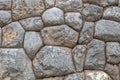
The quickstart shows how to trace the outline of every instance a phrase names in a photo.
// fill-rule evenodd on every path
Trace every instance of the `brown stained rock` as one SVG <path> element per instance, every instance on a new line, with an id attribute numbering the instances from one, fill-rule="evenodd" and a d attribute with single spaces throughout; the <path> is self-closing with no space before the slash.
<path id="1" fill-rule="evenodd" d="M 11 9 L 11 0 L 0 0 L 0 10 L 6 10 Z"/>
<path id="2" fill-rule="evenodd" d="M 43 0 L 13 0 L 12 3 L 13 1 L 12 8 L 12 16 L 14 17 L 11 17 L 15 20 L 17 20 L 29 17 L 34 16 L 36 16 L 41 15 L 41 14 L 44 10 L 45 9 L 44 5 Z"/>
<path id="3" fill-rule="evenodd" d="M 61 46 L 74 47 L 76 45 L 78 38 L 78 33 L 77 32 L 66 25 L 61 25 L 59 26 L 53 26 L 44 28 L 41 32 L 43 38 L 44 44 L 49 45 L 57 45 Z"/>

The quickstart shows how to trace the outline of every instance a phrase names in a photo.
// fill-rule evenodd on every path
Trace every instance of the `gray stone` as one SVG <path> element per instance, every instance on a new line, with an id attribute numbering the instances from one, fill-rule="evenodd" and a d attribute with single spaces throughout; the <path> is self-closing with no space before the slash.
<path id="1" fill-rule="evenodd" d="M 65 16 L 65 20 L 66 24 L 75 29 L 75 30 L 79 30 L 80 31 L 82 27 L 83 22 L 82 19 L 82 15 L 80 13 L 76 12 L 68 12 L 70 13 L 66 13 Z"/>
<path id="2" fill-rule="evenodd" d="M 13 1 L 12 8 L 12 15 L 14 20 L 17 20 L 30 17 L 32 16 L 36 16 L 41 15 L 41 14 L 44 10 L 45 9 L 43 0 L 13 0 L 12 3 Z"/>
<path id="3" fill-rule="evenodd" d="M 103 70 L 105 65 L 106 60 L 105 59 L 105 43 L 102 41 L 95 39 L 94 39 L 88 44 L 88 48 L 86 56 L 85 65 L 85 69 L 92 69 L 99 70 Z"/>
<path id="4" fill-rule="evenodd" d="M 46 77 L 59 76 L 65 75 L 71 73 L 75 71 L 74 66 L 72 60 L 71 49 L 69 48 L 64 47 L 50 46 L 46 46 L 42 48 L 38 53 L 33 61 L 33 66 L 35 74 L 38 78 Z"/>
<path id="5" fill-rule="evenodd" d="M 43 23 L 41 17 L 31 17 L 26 19 L 20 20 L 20 22 L 21 24 L 25 30 L 30 31 L 40 31 L 43 27 Z"/>
<path id="6" fill-rule="evenodd" d="M 2 45 L 2 29 L 0 27 L 0 48 Z"/>
<path id="7" fill-rule="evenodd" d="M 0 9 L 5 10 L 11 9 L 11 0 L 0 0 Z"/>
<path id="8" fill-rule="evenodd" d="M 64 80 L 85 80 L 84 73 L 73 73 L 75 74 L 70 74 L 65 77 Z"/>
<path id="9" fill-rule="evenodd" d="M 106 45 L 106 52 L 107 62 L 114 64 L 116 64 L 120 63 L 120 44 L 117 42 L 107 42 Z"/>
<path id="10" fill-rule="evenodd" d="M 33 59 L 40 48 L 41 47 L 43 46 L 42 40 L 40 34 L 38 32 L 34 32 L 30 31 L 32 32 L 26 32 L 25 35 L 24 43 L 24 47 L 27 53 L 27 55 L 31 58 L 29 59 Z"/>
<path id="11" fill-rule="evenodd" d="M 102 71 L 96 71 L 92 70 L 89 70 L 85 71 L 86 80 L 112 80 L 108 74 Z"/>
<path id="12" fill-rule="evenodd" d="M 72 51 L 74 62 L 75 68 L 76 66 L 76 71 L 83 71 L 84 64 L 86 52 L 86 46 L 84 45 L 78 45 L 74 47 Z"/>
<path id="13" fill-rule="evenodd" d="M 44 24 L 50 26 L 50 25 L 54 25 L 63 24 L 64 22 L 64 13 L 61 9 L 54 7 L 49 9 L 48 9 L 44 12 L 42 16 Z"/>
<path id="14" fill-rule="evenodd" d="M 103 14 L 103 18 L 105 19 L 112 20 L 120 22 L 120 7 L 112 7 L 114 6 L 106 8 Z"/>
<path id="15" fill-rule="evenodd" d="M 56 0 L 44 0 L 45 2 L 45 4 L 46 8 L 50 8 L 54 7 L 55 3 Z"/>
<path id="16" fill-rule="evenodd" d="M 92 22 L 85 22 L 82 29 L 80 33 L 79 42 L 81 44 L 86 44 L 90 42 L 93 38 L 94 28 L 94 23 Z"/>
<path id="17" fill-rule="evenodd" d="M 50 78 L 38 79 L 36 80 L 64 80 L 63 77 L 53 77 L 55 78 L 51 77 Z"/>
<path id="18" fill-rule="evenodd" d="M 20 26 L 19 22 L 13 22 L 7 25 L 2 28 L 2 46 L 5 47 L 13 47 L 17 48 L 22 47 L 23 40 L 24 36 L 24 32 L 25 32 L 21 25 Z"/>
<path id="19" fill-rule="evenodd" d="M 49 45 L 56 45 L 70 47 L 74 47 L 76 45 L 78 38 L 78 33 L 66 25 L 62 25 L 58 26 L 53 26 L 44 28 L 41 32 L 43 38 L 44 44 Z"/>
<path id="20" fill-rule="evenodd" d="M 120 23 L 114 21 L 106 20 L 101 20 L 97 22 L 95 28 L 95 36 L 96 38 L 101 39 L 105 41 L 120 41 Z"/>
<path id="21" fill-rule="evenodd" d="M 120 80 L 119 75 L 119 69 L 117 65 L 107 64 L 106 63 L 105 70 L 104 71 L 108 74 L 110 75 L 113 80 Z"/>
<path id="22" fill-rule="evenodd" d="M 11 11 L 0 10 L 0 27 L 2 27 L 6 25 L 11 22 L 12 22 L 11 13 Z"/>
<path id="23" fill-rule="evenodd" d="M 85 20 L 88 21 L 96 21 L 100 19 L 102 15 L 103 11 L 103 8 L 99 6 L 95 5 L 91 5 L 93 4 L 87 6 L 82 10 L 82 14 L 85 16 Z"/>
<path id="24" fill-rule="evenodd" d="M 60 8 L 66 12 L 69 11 L 77 11 L 75 12 L 80 11 L 81 11 L 83 6 L 83 4 L 82 0 L 56 0 L 56 5 L 54 5 Z"/>
<path id="25" fill-rule="evenodd" d="M 27 56 L 22 48 L 17 49 L 1 48 L 0 51 L 0 80 L 35 80 L 35 78 L 32 68 L 32 64 L 30 60 Z"/>

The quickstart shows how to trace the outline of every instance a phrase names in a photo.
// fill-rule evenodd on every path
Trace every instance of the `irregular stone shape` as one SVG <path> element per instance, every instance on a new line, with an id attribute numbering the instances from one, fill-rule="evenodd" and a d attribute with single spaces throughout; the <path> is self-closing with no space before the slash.
<path id="1" fill-rule="evenodd" d="M 103 7 L 114 5 L 117 5 L 118 4 L 118 0 L 84 0 L 85 2 L 89 2 L 90 3 L 99 5 Z"/>
<path id="2" fill-rule="evenodd" d="M 12 22 L 11 13 L 11 11 L 0 10 L 0 27 L 2 27 L 7 24 L 11 22 Z"/>
<path id="3" fill-rule="evenodd" d="M 117 65 L 107 64 L 106 64 L 105 68 L 105 72 L 110 75 L 113 80 L 120 80 L 119 75 L 119 69 Z"/>
<path id="4" fill-rule="evenodd" d="M 20 24 L 18 23 L 20 22 L 13 22 L 7 25 L 2 28 L 2 46 L 5 47 L 13 47 L 17 48 L 22 47 L 23 40 L 25 31 L 24 30 Z"/>
<path id="5" fill-rule="evenodd" d="M 0 75 L 0 80 L 35 80 L 35 77 L 32 69 L 32 65 L 31 62 L 27 56 L 22 48 L 17 49 L 1 48 L 0 51 L 0 72 L 1 70 Z"/>
<path id="6" fill-rule="evenodd" d="M 120 22 L 120 7 L 115 7 L 111 6 L 113 7 L 109 7 L 106 9 L 105 10 L 103 14 L 103 18 L 116 21 Z"/>
<path id="7" fill-rule="evenodd" d="M 116 64 L 120 63 L 120 44 L 117 42 L 107 42 L 106 45 L 106 54 L 107 60 L 109 63 Z"/>
<path id="8" fill-rule="evenodd" d="M 99 6 L 95 5 L 91 5 L 93 4 L 87 6 L 82 10 L 82 14 L 85 16 L 85 20 L 88 21 L 96 21 L 100 19 L 102 15 L 103 11 L 103 8 Z"/>
<path id="9" fill-rule="evenodd" d="M 77 71 L 83 71 L 84 63 L 85 59 L 86 47 L 85 45 L 78 45 L 74 47 L 72 51 L 73 57 L 74 59 L 74 63 Z"/>
<path id="10" fill-rule="evenodd" d="M 81 44 L 86 44 L 90 42 L 93 38 L 94 28 L 94 23 L 92 22 L 85 22 L 82 29 L 80 33 L 79 42 Z"/>
<path id="11" fill-rule="evenodd" d="M 45 2 L 45 4 L 46 8 L 50 8 L 54 7 L 55 3 L 55 0 L 44 0 Z"/>
<path id="12" fill-rule="evenodd" d="M 53 77 L 55 78 L 50 78 L 38 79 L 36 80 L 64 80 L 63 77 Z"/>
<path id="13" fill-rule="evenodd" d="M 34 16 L 36 16 L 41 15 L 41 14 L 44 10 L 45 9 L 43 0 L 13 0 L 12 3 L 13 1 L 12 8 L 12 15 L 14 20 L 17 20 L 29 17 Z"/>
<path id="14" fill-rule="evenodd" d="M 63 24 L 64 22 L 64 14 L 62 10 L 58 8 L 54 7 L 49 9 L 48 9 L 44 12 L 42 16 L 43 20 L 43 21 L 45 24 L 46 25 L 51 26 L 49 25 L 54 25 Z"/>
<path id="15" fill-rule="evenodd" d="M 105 20 L 101 20 L 97 22 L 95 28 L 95 37 L 99 39 L 101 39 L 105 41 L 120 41 L 120 23 L 114 22 L 116 21 Z"/>
<path id="16" fill-rule="evenodd" d="M 41 48 L 43 44 L 42 41 L 40 34 L 38 32 L 34 32 L 30 31 L 32 32 L 26 32 L 24 42 L 24 47 L 28 55 L 31 59 L 33 59 L 40 48 L 40 46 Z"/>
<path id="17" fill-rule="evenodd" d="M 84 74 L 85 73 L 72 73 L 74 74 L 70 74 L 66 76 L 65 76 L 64 80 L 84 80 L 85 79 Z"/>
<path id="18" fill-rule="evenodd" d="M 71 73 L 75 71 L 74 66 L 72 61 L 71 50 L 72 49 L 64 47 L 50 46 L 46 46 L 42 48 L 38 53 L 33 61 L 33 66 L 35 74 L 38 78 L 46 77 L 59 76 L 65 75 Z"/>
<path id="19" fill-rule="evenodd" d="M 65 20 L 66 24 L 75 29 L 75 30 L 79 30 L 80 31 L 81 30 L 83 21 L 82 20 L 82 15 L 80 13 L 76 12 L 68 12 L 70 13 L 66 13 L 65 16 Z"/>
<path id="20" fill-rule="evenodd" d="M 11 0 L 0 0 L 0 9 L 5 10 L 11 9 Z"/>
<path id="21" fill-rule="evenodd" d="M 105 43 L 102 41 L 95 39 L 94 39 L 88 44 L 88 48 L 86 56 L 85 65 L 85 69 L 90 69 L 103 70 L 105 65 L 105 60 L 106 62 L 105 57 Z"/>
<path id="22" fill-rule="evenodd" d="M 41 17 L 31 17 L 26 19 L 20 20 L 20 22 L 21 24 L 25 30 L 30 31 L 40 31 L 43 27 L 43 23 Z"/>
<path id="23" fill-rule="evenodd" d="M 78 33 L 72 29 L 70 28 L 66 25 L 59 25 L 61 26 L 56 26 L 48 27 L 44 28 L 41 32 L 43 38 L 44 44 L 49 45 L 57 45 L 70 47 L 74 47 L 76 45 L 78 38 Z"/>
<path id="24" fill-rule="evenodd" d="M 86 71 L 85 72 L 86 80 L 112 80 L 109 75 L 102 71 L 96 71 L 92 70 L 94 71 L 90 70 L 92 71 L 88 70 Z"/>
<path id="25" fill-rule="evenodd" d="M 83 4 L 82 0 L 56 0 L 56 5 L 54 5 L 60 8 L 66 12 L 69 11 L 77 11 L 75 12 L 80 11 L 81 11 L 83 6 Z"/>

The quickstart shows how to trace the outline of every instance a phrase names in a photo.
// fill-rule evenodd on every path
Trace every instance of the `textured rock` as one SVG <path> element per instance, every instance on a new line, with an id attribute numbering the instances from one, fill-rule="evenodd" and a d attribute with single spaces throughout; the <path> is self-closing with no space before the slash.
<path id="1" fill-rule="evenodd" d="M 43 27 L 43 23 L 41 17 L 31 17 L 26 19 L 20 20 L 20 22 L 21 24 L 25 30 L 30 31 L 40 31 Z"/>
<path id="2" fill-rule="evenodd" d="M 33 61 L 33 66 L 35 74 L 38 78 L 41 77 L 49 77 L 56 76 L 60 76 L 70 73 L 74 72 L 74 68 L 72 60 L 71 51 L 71 49 L 64 47 L 50 46 L 46 46 L 44 47 L 40 50 L 36 56 L 36 57 Z"/>
<path id="3" fill-rule="evenodd" d="M 36 16 L 41 15 L 41 14 L 44 10 L 45 9 L 44 5 L 43 0 L 13 0 L 12 3 L 13 1 L 12 8 L 12 15 L 14 20 L 17 20 L 29 17 L 34 16 Z"/>
<path id="4" fill-rule="evenodd" d="M 82 7 L 83 7 L 83 3 L 82 0 L 56 0 L 56 5 L 54 5 L 60 8 L 66 12 L 67 11 L 81 11 Z"/>
<path id="5" fill-rule="evenodd" d="M 2 9 L 6 10 L 11 9 L 11 0 L 0 0 L 0 9 L 1 9 L 4 10 Z"/>
<path id="6" fill-rule="evenodd" d="M 0 27 L 0 48 L 2 45 L 2 29 Z"/>
<path id="7" fill-rule="evenodd" d="M 103 70 L 103 69 L 105 65 L 105 60 L 106 62 L 105 57 L 105 43 L 102 41 L 95 39 L 94 39 L 88 44 L 88 48 L 86 56 L 85 65 L 85 69 L 94 69 L 99 70 L 97 69 L 102 70 Z"/>
<path id="8" fill-rule="evenodd" d="M 40 34 L 37 32 L 26 32 L 24 42 L 24 47 L 28 55 L 31 59 L 33 59 L 40 48 L 40 46 L 41 48 L 43 44 L 42 41 Z"/>
<path id="9" fill-rule="evenodd" d="M 119 69 L 117 65 L 107 64 L 106 64 L 105 68 L 105 72 L 110 75 L 113 80 L 120 80 L 119 75 L 118 76 L 119 72 Z"/>
<path id="10" fill-rule="evenodd" d="M 93 38 L 94 28 L 94 23 L 92 22 L 85 22 L 83 26 L 83 28 L 80 33 L 79 42 L 81 44 L 86 44 L 90 42 Z"/>
<path id="11" fill-rule="evenodd" d="M 116 21 L 105 20 L 101 20 L 97 22 L 95 28 L 95 37 L 99 39 L 101 39 L 107 41 L 120 41 L 120 32 L 119 34 L 120 28 L 120 23 L 114 22 Z"/>
<path id="12" fill-rule="evenodd" d="M 13 22 L 7 25 L 2 28 L 2 46 L 5 47 L 16 47 L 14 48 L 22 47 L 23 40 L 24 36 L 24 32 L 25 32 L 21 25 L 17 22 Z"/>
<path id="13" fill-rule="evenodd" d="M 109 8 L 105 9 L 103 16 L 103 18 L 116 21 L 120 22 L 120 7 L 115 7 L 111 6 L 113 7 L 107 7 Z"/>
<path id="14" fill-rule="evenodd" d="M 45 2 L 45 4 L 46 8 L 50 8 L 54 7 L 55 3 L 55 0 L 44 0 Z"/>
<path id="15" fill-rule="evenodd" d="M 66 76 L 64 80 L 85 80 L 84 73 L 73 73 L 75 74 L 71 74 L 67 76 Z"/>
<path id="16" fill-rule="evenodd" d="M 82 19 L 82 15 L 80 13 L 76 12 L 68 12 L 70 13 L 66 13 L 65 16 L 65 20 L 66 24 L 75 29 L 80 31 L 82 27 L 83 20 Z"/>
<path id="17" fill-rule="evenodd" d="M 64 80 L 63 77 L 53 77 L 55 78 L 50 78 L 38 79 L 36 80 Z"/>
<path id="18" fill-rule="evenodd" d="M 106 54 L 107 60 L 109 63 L 116 64 L 120 63 L 120 44 L 116 42 L 107 42 L 106 45 Z"/>
<path id="19" fill-rule="evenodd" d="M 56 26 L 48 27 L 44 28 L 41 32 L 43 38 L 44 44 L 49 45 L 57 45 L 70 47 L 74 47 L 77 42 L 78 38 L 78 33 L 72 29 L 70 28 L 66 25 L 59 25 L 61 26 Z"/>
<path id="20" fill-rule="evenodd" d="M 83 71 L 84 64 L 86 52 L 86 46 L 84 45 L 77 45 L 77 46 L 73 48 L 72 52 L 74 60 L 74 63 L 77 71 Z"/>
<path id="21" fill-rule="evenodd" d="M 100 19 L 102 15 L 103 11 L 103 8 L 99 6 L 95 5 L 91 5 L 93 4 L 87 6 L 82 10 L 82 14 L 85 16 L 85 20 L 90 21 L 96 21 Z"/>
<path id="22" fill-rule="evenodd" d="M 8 49 L 10 48 L 6 49 L 2 48 L 0 50 L 0 72 L 1 70 L 0 75 L 0 80 L 35 80 L 35 77 L 32 69 L 32 65 L 31 62 L 27 56 L 22 48 L 18 49 Z"/>
<path id="23" fill-rule="evenodd" d="M 54 25 L 63 24 L 64 22 L 64 14 L 62 10 L 58 8 L 54 7 L 49 9 L 48 9 L 44 12 L 42 16 L 43 20 L 43 21 L 45 24 L 46 25 L 51 26 L 49 25 Z"/>
<path id="24" fill-rule="evenodd" d="M 2 27 L 7 24 L 11 22 L 12 21 L 11 16 L 11 11 L 0 10 L 0 27 Z"/>
<path id="25" fill-rule="evenodd" d="M 94 71 L 90 70 L 92 71 L 88 70 L 86 72 L 85 70 L 86 80 L 112 80 L 109 75 L 102 71 L 96 71 L 92 70 Z"/>

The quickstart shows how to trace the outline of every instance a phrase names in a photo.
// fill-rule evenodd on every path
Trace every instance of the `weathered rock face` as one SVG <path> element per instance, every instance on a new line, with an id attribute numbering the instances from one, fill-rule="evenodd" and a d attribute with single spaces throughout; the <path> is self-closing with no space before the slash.
<path id="1" fill-rule="evenodd" d="M 64 80 L 63 77 L 56 77 L 54 78 L 50 78 L 40 79 L 36 79 L 39 80 Z"/>
<path id="2" fill-rule="evenodd" d="M 6 10 L 11 9 L 11 0 L 0 0 L 0 9 L 2 9 Z"/>
<path id="3" fill-rule="evenodd" d="M 59 76 L 74 72 L 74 68 L 72 60 L 71 51 L 71 49 L 64 47 L 48 46 L 46 46 L 42 48 L 38 53 L 33 61 L 33 65 L 34 71 L 36 76 L 41 78 L 42 77 L 48 77 L 55 76 Z"/>
<path id="4" fill-rule="evenodd" d="M 46 8 L 50 8 L 54 7 L 55 3 L 56 0 L 44 0 L 45 2 L 45 4 Z"/>

